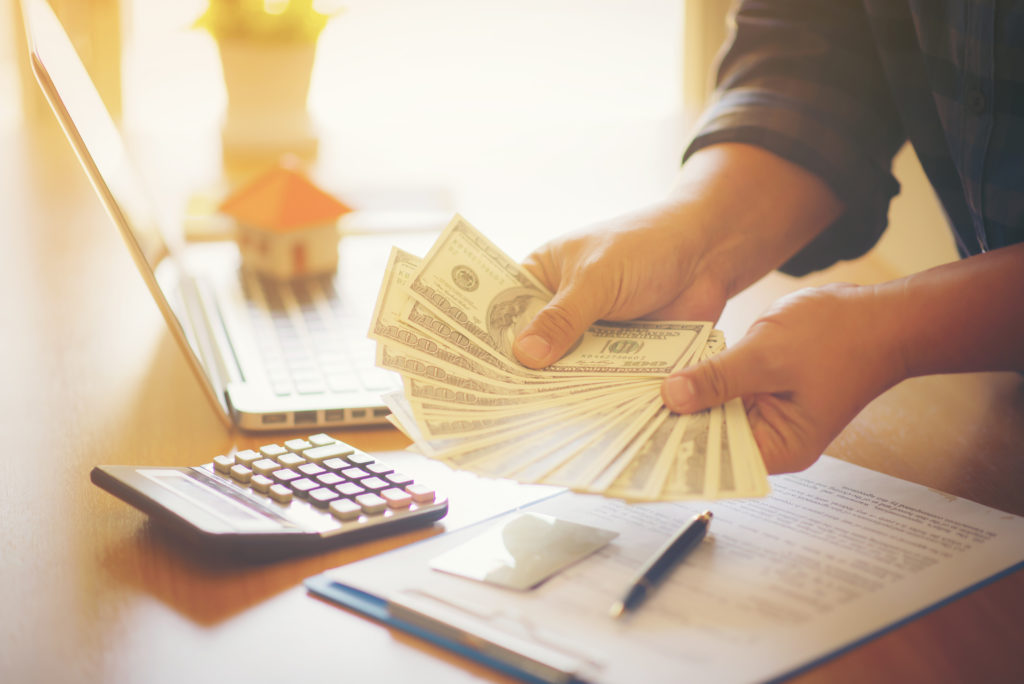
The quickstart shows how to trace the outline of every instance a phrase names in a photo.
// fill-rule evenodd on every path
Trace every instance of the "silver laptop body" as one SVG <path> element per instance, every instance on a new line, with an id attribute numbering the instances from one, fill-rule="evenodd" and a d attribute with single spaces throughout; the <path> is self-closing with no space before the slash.
<path id="1" fill-rule="evenodd" d="M 246 430 L 259 430 L 385 424 L 388 413 L 379 396 L 400 386 L 396 375 L 374 368 L 373 345 L 365 336 L 377 283 L 344 251 L 337 275 L 281 284 L 241 270 L 235 244 L 174 244 L 166 239 L 153 204 L 144 191 L 141 175 L 133 167 L 119 133 L 64 30 L 44 0 L 22 0 L 31 61 L 36 78 L 102 202 L 121 233 L 142 276 L 208 396 L 226 420 Z"/>

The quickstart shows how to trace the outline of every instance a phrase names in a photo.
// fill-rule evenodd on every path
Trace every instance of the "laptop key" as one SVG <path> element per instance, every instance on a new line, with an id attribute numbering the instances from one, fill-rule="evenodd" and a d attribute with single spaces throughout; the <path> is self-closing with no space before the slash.
<path id="1" fill-rule="evenodd" d="M 357 391 L 358 387 L 358 382 L 353 374 L 327 374 L 327 382 L 328 386 L 332 392 L 340 393 L 353 392 Z"/>
<path id="2" fill-rule="evenodd" d="M 364 386 L 369 390 L 374 391 L 386 390 L 395 387 L 394 376 L 389 372 L 374 368 L 359 371 L 359 376 Z"/>
<path id="3" fill-rule="evenodd" d="M 307 381 L 300 381 L 296 383 L 296 389 L 299 394 L 304 395 L 310 395 L 323 394 L 327 391 L 327 387 L 325 383 L 319 380 L 311 380 Z"/>

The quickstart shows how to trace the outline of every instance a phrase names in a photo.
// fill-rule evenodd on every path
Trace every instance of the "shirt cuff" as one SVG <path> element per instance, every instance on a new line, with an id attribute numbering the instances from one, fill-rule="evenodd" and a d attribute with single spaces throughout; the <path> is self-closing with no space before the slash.
<path id="1" fill-rule="evenodd" d="M 741 143 L 757 146 L 800 166 L 822 179 L 845 205 L 845 211 L 841 216 L 778 270 L 796 277 L 825 268 L 840 260 L 857 258 L 867 252 L 877 241 L 886 227 L 889 202 L 899 191 L 899 185 L 887 167 L 891 159 L 887 152 L 876 154 L 874 159 L 850 136 L 829 128 L 820 121 L 785 102 L 766 106 L 752 105 L 748 100 L 770 98 L 768 94 L 727 92 L 708 112 L 697 134 L 684 152 L 683 162 L 699 150 L 719 143 Z"/>

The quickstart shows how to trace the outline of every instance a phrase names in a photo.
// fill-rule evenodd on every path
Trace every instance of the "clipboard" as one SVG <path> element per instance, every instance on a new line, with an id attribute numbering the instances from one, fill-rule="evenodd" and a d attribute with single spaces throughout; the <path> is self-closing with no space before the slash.
<path id="1" fill-rule="evenodd" d="M 572 684 L 579 681 L 572 672 L 561 670 L 551 664 L 529 659 L 523 655 L 493 644 L 484 643 L 472 635 L 458 630 L 433 619 L 412 619 L 408 612 L 398 611 L 384 598 L 366 593 L 335 581 L 324 573 L 305 580 L 305 587 L 315 595 L 351 609 L 386 625 L 396 628 L 504 673 L 535 684 Z"/>
<path id="2" fill-rule="evenodd" d="M 715 502 L 715 521 L 705 542 L 687 558 L 638 610 L 619 620 L 608 617 L 608 608 L 628 584 L 632 574 L 678 525 L 707 505 L 703 502 L 630 505 L 614 500 L 566 492 L 531 504 L 533 510 L 580 522 L 613 527 L 621 534 L 607 546 L 530 592 L 514 592 L 429 569 L 430 560 L 479 532 L 481 523 L 422 541 L 309 578 L 305 585 L 314 594 L 528 682 L 676 682 L 684 678 L 698 681 L 747 682 L 782 678 L 842 652 L 1024 565 L 1024 517 L 1010 514 L 824 456 L 810 470 L 777 478 L 767 499 Z M 896 548 L 902 555 L 882 557 Z"/>

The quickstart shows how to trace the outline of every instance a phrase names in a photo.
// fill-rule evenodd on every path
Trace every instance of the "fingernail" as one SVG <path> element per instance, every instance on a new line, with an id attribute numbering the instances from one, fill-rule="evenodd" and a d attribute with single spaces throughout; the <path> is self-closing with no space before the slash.
<path id="1" fill-rule="evenodd" d="M 518 356 L 525 361 L 531 361 L 536 364 L 544 363 L 551 351 L 551 346 L 549 342 L 538 335 L 529 335 L 518 341 L 516 346 L 519 353 Z"/>
<path id="2" fill-rule="evenodd" d="M 677 410 L 683 409 L 693 400 L 695 393 L 695 388 L 692 381 L 688 378 L 683 376 L 671 376 L 665 380 L 665 394 L 666 402 L 670 409 Z"/>

